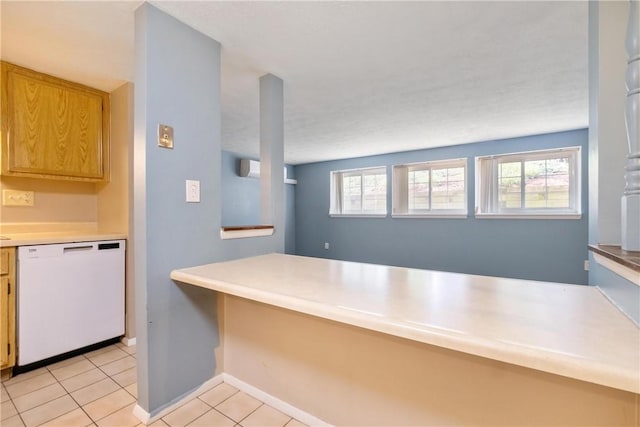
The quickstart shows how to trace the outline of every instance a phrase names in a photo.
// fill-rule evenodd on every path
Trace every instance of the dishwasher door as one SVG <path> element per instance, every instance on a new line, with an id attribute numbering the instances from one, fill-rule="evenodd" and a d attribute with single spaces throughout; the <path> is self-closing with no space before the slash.
<path id="1" fill-rule="evenodd" d="M 17 316 L 18 366 L 22 366 L 119 336 L 124 335 L 124 274 L 125 240 L 27 246 L 19 247 L 17 257 Z"/>

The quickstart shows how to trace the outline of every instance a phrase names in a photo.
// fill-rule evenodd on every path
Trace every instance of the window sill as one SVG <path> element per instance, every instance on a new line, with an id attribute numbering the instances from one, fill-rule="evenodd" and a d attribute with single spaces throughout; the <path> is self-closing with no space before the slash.
<path id="1" fill-rule="evenodd" d="M 465 219 L 469 216 L 465 213 L 446 214 L 442 213 L 437 214 L 392 214 L 392 218 L 405 219 L 427 219 L 431 218 L 436 219 Z"/>
<path id="2" fill-rule="evenodd" d="M 385 218 L 389 215 L 385 214 L 338 214 L 330 213 L 329 216 L 333 218 Z"/>
<path id="3" fill-rule="evenodd" d="M 220 228 L 220 236 L 222 240 L 246 238 L 270 236 L 274 234 L 274 225 L 256 225 L 254 226 L 229 226 Z"/>
<path id="4" fill-rule="evenodd" d="M 582 218 L 582 214 L 475 214 L 476 219 L 525 219 L 546 220 L 550 219 L 571 220 L 576 220 Z"/>

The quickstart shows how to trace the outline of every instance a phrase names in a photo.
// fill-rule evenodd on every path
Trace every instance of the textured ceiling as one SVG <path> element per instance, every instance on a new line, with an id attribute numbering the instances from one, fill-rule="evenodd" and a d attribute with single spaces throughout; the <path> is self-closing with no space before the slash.
<path id="1" fill-rule="evenodd" d="M 258 155 L 258 77 L 269 72 L 284 79 L 285 101 L 285 160 L 290 163 L 301 163 L 488 140 L 587 127 L 588 121 L 587 44 L 587 2 L 219 2 L 153 1 L 154 5 L 222 43 L 222 148 L 248 155 Z M 2 2 L 2 59 L 107 90 L 133 78 L 133 11 L 141 2 Z"/>

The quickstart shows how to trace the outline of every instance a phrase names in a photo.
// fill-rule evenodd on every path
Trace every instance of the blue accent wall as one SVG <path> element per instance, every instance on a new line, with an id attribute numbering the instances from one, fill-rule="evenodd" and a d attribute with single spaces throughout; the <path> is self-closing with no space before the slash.
<path id="1" fill-rule="evenodd" d="M 296 192 L 295 189 L 296 185 L 290 184 L 286 184 L 284 194 L 286 206 L 285 207 L 285 254 L 296 254 L 296 240 L 295 217 L 295 196 Z M 287 165 L 287 173 L 288 178 L 295 179 L 295 167 Z"/>
<path id="2" fill-rule="evenodd" d="M 625 99 L 620 92 L 626 71 L 626 58 L 625 45 L 626 27 L 618 24 L 627 20 L 629 5 L 625 2 L 589 2 L 589 196 L 589 244 L 619 245 L 621 241 L 621 199 L 624 188 L 625 159 L 628 153 L 624 113 Z M 640 287 L 597 263 L 590 254 L 589 284 L 599 287 L 614 304 L 640 325 Z"/>
<path id="3" fill-rule="evenodd" d="M 636 324 L 640 325 L 640 287 L 612 271 L 598 264 L 593 257 L 592 252 L 590 255 L 589 283 L 600 288 L 612 301 L 617 307 L 633 320 Z"/>
<path id="4" fill-rule="evenodd" d="M 221 199 L 222 205 L 222 226 L 252 225 L 260 224 L 260 179 L 239 176 L 240 160 L 247 157 L 223 150 L 221 167 L 222 179 Z M 285 183 L 285 253 L 295 255 L 295 185 Z M 295 167 L 287 164 L 287 175 L 290 179 L 295 177 Z"/>
<path id="5" fill-rule="evenodd" d="M 296 166 L 297 179 L 295 208 L 296 222 L 296 251 L 299 255 L 484 275 L 580 284 L 587 284 L 587 274 L 584 270 L 584 260 L 588 259 L 587 178 L 587 129 L 580 130 L 383 155 L 315 163 Z M 474 192 L 475 156 L 556 148 L 569 146 L 582 146 L 582 218 L 577 220 L 558 219 L 540 220 L 516 219 L 476 219 L 473 215 L 475 203 Z M 329 217 L 330 171 L 366 167 L 387 166 L 388 180 L 388 212 L 391 212 L 391 165 L 405 163 L 456 158 L 468 158 L 467 184 L 469 217 L 465 219 L 410 218 L 333 218 Z M 325 241 L 330 244 L 329 250 L 324 249 Z"/>
<path id="6" fill-rule="evenodd" d="M 209 290 L 172 281 L 169 273 L 175 269 L 274 252 L 283 246 L 284 230 L 276 230 L 273 236 L 230 240 L 220 240 L 222 186 L 220 132 L 221 111 L 220 102 L 220 44 L 146 2 L 135 11 L 135 81 L 133 213 L 133 238 L 128 248 L 134 251 L 134 262 L 137 346 L 138 405 L 152 416 L 190 392 L 222 370 L 222 360 L 216 359 L 215 352 L 221 341 L 218 319 L 216 293 Z M 166 149 L 157 146 L 157 127 L 159 123 L 172 126 L 174 130 L 174 149 Z M 185 203 L 185 183 L 187 179 L 200 180 L 201 203 Z"/>
<path id="7" fill-rule="evenodd" d="M 218 256 L 212 241 L 219 233 L 219 179 L 216 169 L 220 162 L 220 134 L 211 130 L 220 128 L 220 44 L 145 2 L 136 12 L 135 146 L 134 151 L 135 182 L 134 233 L 138 359 L 138 377 L 139 405 L 152 414 L 213 376 L 218 363 L 212 355 L 220 340 L 216 310 L 216 294 L 197 287 L 176 284 L 170 278 L 171 270 L 210 262 Z M 174 126 L 174 149 L 164 149 L 157 146 L 157 127 L 159 123 Z M 185 179 L 200 180 L 201 203 L 185 203 Z"/>
<path id="8" fill-rule="evenodd" d="M 222 203 L 222 215 L 221 220 L 223 226 L 255 225 L 260 223 L 260 180 L 255 178 L 240 177 L 238 172 L 240 167 L 239 164 L 242 157 L 230 152 L 222 151 L 222 189 L 221 201 Z"/>

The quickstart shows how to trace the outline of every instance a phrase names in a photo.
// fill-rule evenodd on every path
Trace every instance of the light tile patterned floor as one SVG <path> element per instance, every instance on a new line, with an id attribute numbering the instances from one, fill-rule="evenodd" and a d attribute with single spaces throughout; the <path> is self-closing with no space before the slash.
<path id="1" fill-rule="evenodd" d="M 16 376 L 1 383 L 1 393 L 0 424 L 4 427 L 60 426 L 64 427 L 87 426 L 112 427 L 132 427 L 142 425 L 132 413 L 137 397 L 135 346 L 127 347 L 122 344 L 117 344 Z M 194 427 L 305 427 L 302 423 L 227 384 L 223 383 L 204 392 L 151 425 L 177 427 L 187 426 Z"/>

